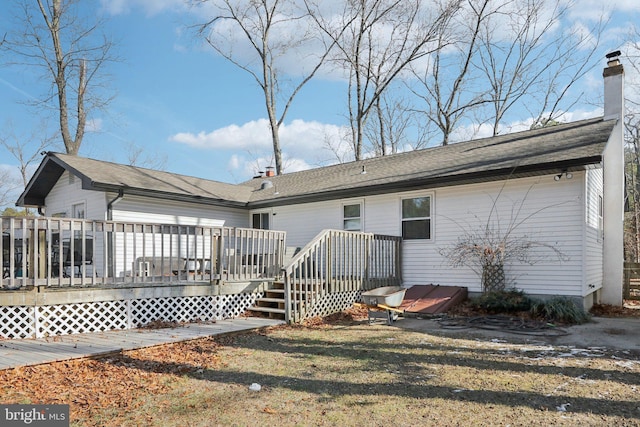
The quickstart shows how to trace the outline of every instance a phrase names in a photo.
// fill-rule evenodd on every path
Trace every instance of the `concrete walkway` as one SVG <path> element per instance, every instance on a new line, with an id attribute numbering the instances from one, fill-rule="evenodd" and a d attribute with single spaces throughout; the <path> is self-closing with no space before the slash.
<path id="1" fill-rule="evenodd" d="M 221 335 L 282 324 L 285 321 L 262 318 L 238 318 L 218 321 L 214 323 L 196 323 L 183 325 L 175 328 L 116 330 L 101 332 L 60 336 L 41 339 L 24 339 L 0 340 L 0 370 L 80 358 L 93 357 L 128 350 L 136 349 L 212 336 Z"/>

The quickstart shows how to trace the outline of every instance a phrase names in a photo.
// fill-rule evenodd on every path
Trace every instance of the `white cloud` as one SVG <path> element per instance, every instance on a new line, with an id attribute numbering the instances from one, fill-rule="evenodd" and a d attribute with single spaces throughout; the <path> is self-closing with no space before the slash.
<path id="1" fill-rule="evenodd" d="M 101 7 L 111 15 L 119 15 L 131 13 L 132 9 L 142 9 L 148 17 L 168 10 L 169 11 L 186 10 L 187 6 L 186 2 L 183 0 L 101 0 Z"/>
<path id="2" fill-rule="evenodd" d="M 254 153 L 270 153 L 272 149 L 272 142 L 268 122 L 265 118 L 238 125 L 230 125 L 207 133 L 203 131 L 196 134 L 187 132 L 179 133 L 171 136 L 169 140 L 196 148 L 211 150 L 225 150 L 242 151 Z M 316 121 L 293 120 L 290 124 L 283 124 L 280 128 L 280 144 L 284 154 L 290 159 L 311 159 L 317 163 L 328 156 L 330 141 L 341 140 L 344 134 L 344 129 L 339 126 L 321 123 Z"/>
<path id="3" fill-rule="evenodd" d="M 173 135 L 169 140 L 198 149 L 220 151 L 220 156 L 225 156 L 231 152 L 227 161 L 227 168 L 230 174 L 236 176 L 252 176 L 266 167 L 275 165 L 269 128 L 267 119 L 260 119 L 240 125 L 232 125 L 209 132 L 190 133 L 186 132 Z M 312 121 L 294 120 L 288 124 L 283 124 L 280 128 L 280 141 L 283 154 L 283 169 L 288 173 L 337 162 L 346 156 L 340 151 L 345 149 L 343 142 L 346 129 L 339 126 Z"/>
<path id="4" fill-rule="evenodd" d="M 257 158 L 251 159 L 239 155 L 233 154 L 227 163 L 227 168 L 232 176 L 241 176 L 245 177 L 254 176 L 260 172 L 264 172 L 267 166 L 274 166 L 273 158 L 270 156 L 262 156 Z M 289 173 L 310 169 L 314 167 L 301 158 L 296 158 L 290 157 L 283 154 L 284 172 Z"/>
<path id="5" fill-rule="evenodd" d="M 196 134 L 186 132 L 173 135 L 168 140 L 188 145 L 192 147 L 206 149 L 232 149 L 236 150 L 257 149 L 263 149 L 268 147 L 271 143 L 269 132 L 268 122 L 265 118 L 248 122 L 240 126 L 234 124 L 213 131 L 208 133 L 202 131 Z"/>
<path id="6" fill-rule="evenodd" d="M 103 119 L 97 118 L 93 119 L 91 119 L 87 120 L 86 127 L 86 132 L 99 132 L 103 130 Z"/>

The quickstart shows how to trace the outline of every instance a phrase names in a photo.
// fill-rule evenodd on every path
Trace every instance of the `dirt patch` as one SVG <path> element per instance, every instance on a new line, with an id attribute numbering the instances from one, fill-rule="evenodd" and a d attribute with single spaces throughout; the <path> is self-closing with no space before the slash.
<path id="1" fill-rule="evenodd" d="M 632 300 L 625 300 L 623 307 L 618 306 L 599 304 L 594 305 L 590 311 L 592 315 L 603 317 L 631 317 L 640 318 L 640 301 Z"/>
<path id="2" fill-rule="evenodd" d="M 219 425 L 384 425 L 391 421 L 396 425 L 639 425 L 640 360 L 634 355 L 602 349 L 575 349 L 545 345 L 516 344 L 459 336 L 454 338 L 406 330 L 380 323 L 368 324 L 366 310 L 358 307 L 341 314 L 308 322 L 308 326 L 281 326 L 239 335 L 203 339 L 128 352 L 108 358 L 57 363 L 0 372 L 0 389 L 4 403 L 67 403 L 71 405 L 72 425 L 214 426 Z"/>

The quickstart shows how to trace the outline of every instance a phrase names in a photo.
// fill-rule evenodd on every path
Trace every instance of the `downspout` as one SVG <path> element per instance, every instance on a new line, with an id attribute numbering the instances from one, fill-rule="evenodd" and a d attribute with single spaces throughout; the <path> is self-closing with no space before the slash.
<path id="1" fill-rule="evenodd" d="M 115 198 L 108 203 L 107 208 L 107 220 L 111 221 L 112 219 L 113 221 L 112 214 L 113 206 L 124 198 L 124 191 L 123 189 L 119 189 L 118 194 Z"/>

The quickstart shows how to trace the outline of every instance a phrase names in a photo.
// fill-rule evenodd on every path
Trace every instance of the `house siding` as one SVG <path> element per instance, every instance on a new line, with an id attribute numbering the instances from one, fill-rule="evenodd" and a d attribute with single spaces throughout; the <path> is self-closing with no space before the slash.
<path id="1" fill-rule="evenodd" d="M 581 212 L 582 200 L 579 179 L 554 181 L 552 176 L 532 179 L 519 179 L 504 183 L 500 182 L 439 189 L 435 192 L 434 239 L 430 242 L 405 242 L 404 253 L 404 281 L 406 285 L 430 283 L 445 285 L 466 286 L 472 292 L 481 292 L 480 276 L 467 267 L 452 268 L 441 252 L 455 243 L 462 234 L 481 231 L 488 223 L 501 234 L 512 228 L 511 236 L 516 239 L 520 238 L 537 243 L 530 253 L 536 261 L 534 265 L 514 263 L 505 267 L 508 283 L 531 294 L 564 295 L 580 295 L 582 287 L 582 241 Z M 545 246 L 555 247 L 563 253 L 565 260 L 561 261 L 555 256 L 553 251 Z"/>
<path id="2" fill-rule="evenodd" d="M 72 217 L 72 206 L 79 203 L 85 203 L 85 218 L 90 219 L 105 220 L 106 204 L 105 193 L 100 191 L 83 190 L 81 180 L 65 171 L 45 199 L 46 211 L 46 216 L 57 216 Z"/>
<path id="3" fill-rule="evenodd" d="M 599 221 L 599 200 L 603 195 L 603 169 L 595 169 L 587 171 L 585 184 L 586 188 L 585 219 L 585 283 L 584 294 L 586 295 L 598 289 L 602 288 L 603 282 L 603 241 Z"/>
<path id="4" fill-rule="evenodd" d="M 467 267 L 453 268 L 441 254 L 442 250 L 454 243 L 463 232 L 476 230 L 487 223 L 487 218 L 492 218 L 494 226 L 505 230 L 511 225 L 518 224 L 513 233 L 515 237 L 528 236 L 525 238 L 540 244 L 531 251 L 537 262 L 533 265 L 514 264 L 507 267 L 507 273 L 516 287 L 533 294 L 582 296 L 584 292 L 584 240 L 583 235 L 584 201 L 584 173 L 575 173 L 573 179 L 554 180 L 553 175 L 535 178 L 517 179 L 505 182 L 497 182 L 370 196 L 357 199 L 344 199 L 272 208 L 273 228 L 287 231 L 287 245 L 303 246 L 323 229 L 330 228 L 342 229 L 342 204 L 362 201 L 364 208 L 363 231 L 397 236 L 401 234 L 401 199 L 409 197 L 432 196 L 432 238 L 428 240 L 404 240 L 403 245 L 403 281 L 405 286 L 430 283 L 444 285 L 467 286 L 471 292 L 481 292 L 480 277 Z M 556 247 L 565 256 L 560 261 L 548 247 Z"/>
<path id="5" fill-rule="evenodd" d="M 158 204 L 158 199 L 135 196 L 129 196 L 125 194 L 124 198 L 115 204 L 112 211 L 112 219 L 118 221 L 142 222 L 147 223 L 210 226 L 249 227 L 249 216 L 246 210 L 204 205 L 195 203 L 175 202 L 165 200 Z M 114 200 L 117 195 L 114 193 L 106 195 L 108 200 Z"/>

